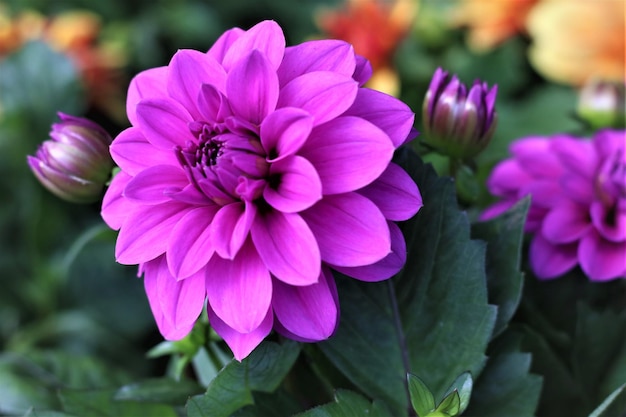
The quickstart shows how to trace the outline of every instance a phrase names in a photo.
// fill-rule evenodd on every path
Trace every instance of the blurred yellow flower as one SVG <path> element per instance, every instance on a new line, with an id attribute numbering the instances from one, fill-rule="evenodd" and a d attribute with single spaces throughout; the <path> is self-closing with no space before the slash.
<path id="1" fill-rule="evenodd" d="M 529 53 L 529 59 L 536 70 L 550 80 L 576 86 L 582 85 L 592 77 L 610 80 L 625 80 L 626 35 L 625 31 L 626 11 L 626 2 L 621 0 L 545 0 L 534 8 L 528 17 L 527 26 L 532 43 Z"/>
<path id="2" fill-rule="evenodd" d="M 452 26 L 467 27 L 467 42 L 471 49 L 478 52 L 484 52 L 492 49 L 508 39 L 520 33 L 525 33 L 525 20 L 529 12 L 539 0 L 461 0 L 457 7 L 452 10 L 451 16 Z"/>

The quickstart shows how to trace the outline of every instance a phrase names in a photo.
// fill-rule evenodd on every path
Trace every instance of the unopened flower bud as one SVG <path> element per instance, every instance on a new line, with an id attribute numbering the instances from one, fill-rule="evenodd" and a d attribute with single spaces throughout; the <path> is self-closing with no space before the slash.
<path id="1" fill-rule="evenodd" d="M 495 111 L 495 104 L 497 89 L 495 85 L 489 89 L 487 83 L 476 80 L 469 90 L 455 75 L 450 78 L 448 72 L 438 68 L 434 74 L 423 103 L 424 141 L 439 152 L 448 156 L 459 158 L 471 158 L 481 151 L 488 145 L 495 130 L 497 122 L 497 115 Z"/>
<path id="2" fill-rule="evenodd" d="M 578 116 L 585 121 L 595 130 L 602 128 L 622 128 L 626 127 L 626 84 L 621 82 L 592 79 L 582 88 L 580 92 L 577 110 Z"/>
<path id="3" fill-rule="evenodd" d="M 53 124 L 49 139 L 41 144 L 34 156 L 28 155 L 27 160 L 30 168 L 40 182 L 52 193 L 65 200 L 77 203 L 88 203 L 98 200 L 109 177 L 114 164 L 109 153 L 109 146 L 112 141 L 111 136 L 99 125 L 86 119 L 59 113 L 61 122 Z"/>

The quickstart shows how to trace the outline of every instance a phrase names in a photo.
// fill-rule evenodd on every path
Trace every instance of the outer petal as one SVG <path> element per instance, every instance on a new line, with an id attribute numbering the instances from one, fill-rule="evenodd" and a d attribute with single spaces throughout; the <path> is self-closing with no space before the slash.
<path id="1" fill-rule="evenodd" d="M 327 268 L 323 268 L 317 283 L 307 286 L 291 286 L 278 280 L 274 280 L 274 296 L 273 307 L 276 319 L 280 324 L 274 324 L 278 331 L 295 340 L 309 342 L 324 340 L 332 336 L 337 326 L 339 317 L 339 306 L 336 288 L 332 274 Z"/>
<path id="2" fill-rule="evenodd" d="M 417 212 L 423 205 L 422 197 L 417 186 L 411 177 L 399 166 L 391 162 L 380 177 L 371 184 L 358 191 L 362 195 L 368 198 L 377 205 L 385 217 L 390 220 L 397 221 L 402 221 L 407 220 L 417 213 Z"/>
<path id="3" fill-rule="evenodd" d="M 549 243 L 558 244 L 570 243 L 578 240 L 588 232 L 592 226 L 589 220 L 586 207 L 567 202 L 559 205 L 554 208 L 546 215 L 542 224 L 541 234 Z"/>
<path id="4" fill-rule="evenodd" d="M 393 97 L 378 91 L 365 88 L 360 88 L 352 106 L 343 114 L 360 117 L 367 120 L 375 125 L 385 132 L 390 138 L 396 148 L 402 145 L 408 137 L 414 122 L 415 115 L 407 105 L 401 101 Z"/>
<path id="5" fill-rule="evenodd" d="M 365 58 L 359 55 L 356 55 L 356 67 L 352 77 L 354 79 L 359 83 L 359 86 L 363 86 L 373 75 L 373 69 L 370 62 Z"/>
<path id="6" fill-rule="evenodd" d="M 511 144 L 510 149 L 518 162 L 524 169 L 527 173 L 536 178 L 556 179 L 560 177 L 564 171 L 560 161 L 556 154 L 550 150 L 550 139 L 542 137 L 531 137 L 518 140 Z"/>
<path id="7" fill-rule="evenodd" d="M 165 150 L 171 150 L 176 146 L 184 146 L 187 141 L 194 141 L 195 139 L 188 127 L 188 123 L 193 121 L 187 110 L 180 104 L 172 100 L 146 99 L 139 103 L 137 107 L 137 112 L 138 124 L 146 138 L 151 144 L 158 148 Z"/>
<path id="8" fill-rule="evenodd" d="M 213 255 L 214 251 L 214 247 L 210 237 L 210 225 L 219 207 L 214 205 L 202 206 L 189 211 L 176 225 L 173 230 L 167 246 L 167 261 L 171 274 L 178 279 L 184 278 L 196 272 L 205 266 Z"/>
<path id="9" fill-rule="evenodd" d="M 267 115 L 275 109 L 279 93 L 278 78 L 270 61 L 257 50 L 253 50 L 249 55 L 238 62 L 229 73 L 226 85 L 226 89 L 230 105 L 234 113 L 254 124 L 260 124 Z"/>
<path id="10" fill-rule="evenodd" d="M 572 138 L 570 137 L 561 136 L 553 139 L 550 143 L 550 149 L 555 152 L 561 163 L 565 167 L 570 171 L 576 172 L 588 181 L 592 180 L 598 162 L 595 151 L 591 142 Z"/>
<path id="11" fill-rule="evenodd" d="M 307 112 L 301 109 L 293 108 L 288 107 L 276 110 L 269 115 L 262 123 L 260 127 L 260 139 L 267 156 L 267 161 L 272 162 L 277 161 L 288 156 L 295 154 L 307 140 L 311 132 L 314 118 Z"/>
<path id="12" fill-rule="evenodd" d="M 143 265 L 144 277 L 144 285 L 152 312 L 161 333 L 168 340 L 179 340 L 186 336 L 191 330 L 195 322 L 201 313 L 204 306 L 205 296 L 205 286 L 204 270 L 184 280 L 178 281 L 169 273 L 165 257 L 162 256 Z"/>
<path id="13" fill-rule="evenodd" d="M 281 65 L 278 70 L 278 74 L 280 81 L 280 85 L 283 86 L 295 78 L 306 73 L 316 71 L 330 71 L 351 77 L 355 70 L 356 66 L 356 61 L 354 51 L 351 45 L 345 41 L 337 40 L 313 40 L 289 47 L 285 49 L 285 54 Z"/>
<path id="14" fill-rule="evenodd" d="M 131 175 L 136 175 L 143 170 L 154 165 L 173 165 L 180 166 L 174 154 L 171 150 L 162 150 L 152 145 L 145 137 L 139 128 L 131 127 L 121 132 L 112 143 L 110 147 L 110 153 L 113 159 L 121 169 Z"/>
<path id="15" fill-rule="evenodd" d="M 270 168 L 270 178 L 276 178 L 277 185 L 273 186 L 273 179 L 265 189 L 263 195 L 265 199 L 273 208 L 286 213 L 295 213 L 306 209 L 310 207 L 318 201 L 322 199 L 322 184 L 318 174 L 314 167 L 309 161 L 302 157 L 298 156 L 292 156 L 273 163 Z"/>
<path id="16" fill-rule="evenodd" d="M 157 67 L 140 72 L 131 80 L 127 94 L 126 109 L 127 115 L 132 125 L 136 126 L 138 122 L 136 115 L 136 107 L 141 100 L 149 98 L 164 98 L 168 97 L 166 89 L 166 82 L 168 71 L 168 67 Z"/>
<path id="17" fill-rule="evenodd" d="M 231 45 L 245 33 L 245 31 L 239 28 L 233 28 L 223 33 L 215 42 L 206 54 L 213 58 L 221 64 L 228 49 L 230 49 Z"/>
<path id="18" fill-rule="evenodd" d="M 268 20 L 258 23 L 236 39 L 225 54 L 223 62 L 223 66 L 228 71 L 240 60 L 248 55 L 251 51 L 256 50 L 267 57 L 274 72 L 279 68 L 283 58 L 285 47 L 285 39 L 281 28 L 276 22 Z"/>
<path id="19" fill-rule="evenodd" d="M 208 299 L 210 306 L 218 317 L 234 330 L 241 333 L 250 333 L 259 327 L 263 322 L 271 305 L 272 293 L 272 281 L 269 271 L 260 258 L 249 239 L 232 261 L 214 255 L 207 265 L 208 274 L 206 283 Z"/>
<path id="20" fill-rule="evenodd" d="M 390 278 L 401 270 L 405 264 L 407 255 L 404 237 L 399 227 L 394 222 L 388 222 L 391 239 L 391 253 L 381 260 L 370 265 L 355 267 L 344 267 L 332 266 L 332 268 L 346 275 L 362 281 L 375 282 Z"/>
<path id="21" fill-rule="evenodd" d="M 296 107 L 301 108 L 310 113 L 315 118 L 314 125 L 319 125 L 335 118 L 347 110 L 353 103 L 357 93 L 358 85 L 352 78 L 329 71 L 318 71 L 308 73 L 296 78 L 283 87 L 280 94 L 277 107 Z"/>
<path id="22" fill-rule="evenodd" d="M 123 191 L 126 186 L 133 177 L 122 171 L 114 176 L 103 198 L 101 215 L 106 224 L 114 230 L 118 230 L 122 225 L 124 220 L 132 209 L 131 210 L 132 205 L 123 197 Z"/>
<path id="23" fill-rule="evenodd" d="M 251 332 L 247 333 L 242 333 L 238 332 L 229 326 L 214 313 L 211 308 L 208 308 L 209 323 L 213 328 L 224 340 L 228 345 L 232 351 L 236 360 L 241 361 L 251 353 L 263 340 L 272 330 L 274 320 L 272 310 L 269 309 L 265 318 L 258 327 Z"/>
<path id="24" fill-rule="evenodd" d="M 626 278 L 626 242 L 611 242 L 601 237 L 597 232 L 593 231 L 582 239 L 578 248 L 578 255 L 582 269 L 592 281 L 604 281 L 619 278 Z"/>
<path id="25" fill-rule="evenodd" d="M 341 266 L 360 266 L 372 264 L 386 257 L 391 251 L 389 228 L 384 217 L 378 208 L 368 199 L 356 193 L 347 193 L 326 197 L 311 208 L 301 214 L 313 232 L 319 244 L 322 260 L 332 265 Z"/>
<path id="26" fill-rule="evenodd" d="M 497 217 L 505 212 L 515 204 L 518 201 L 514 199 L 506 199 L 508 200 L 503 200 L 495 203 L 487 207 L 481 214 L 479 218 L 480 221 L 485 221 Z"/>
<path id="27" fill-rule="evenodd" d="M 495 166 L 487 181 L 487 186 L 490 192 L 496 196 L 505 197 L 517 196 L 520 189 L 526 186 L 532 181 L 532 177 L 526 173 L 523 167 L 514 159 L 509 159 L 501 162 Z"/>
<path id="28" fill-rule="evenodd" d="M 222 207 L 217 213 L 212 221 L 210 234 L 216 251 L 222 258 L 231 259 L 235 257 L 247 238 L 248 234 L 256 216 L 256 206 L 253 204 L 248 204 L 237 202 Z"/>
<path id="29" fill-rule="evenodd" d="M 139 206 L 127 216 L 120 230 L 116 244 L 116 258 L 119 263 L 130 265 L 142 263 L 152 260 L 165 252 L 170 233 L 176 224 L 190 209 L 188 205 L 175 202 L 169 202 L 153 206 Z"/>
<path id="30" fill-rule="evenodd" d="M 190 183 L 184 171 L 179 167 L 168 165 L 156 165 L 142 171 L 133 178 L 128 184 L 124 190 L 124 196 L 128 199 L 143 204 L 158 204 L 170 201 L 170 197 L 164 192 L 170 187 L 176 187 L 182 189 Z"/>
<path id="31" fill-rule="evenodd" d="M 316 283 L 319 276 L 321 265 L 320 251 L 314 236 L 306 222 L 297 214 L 282 213 L 275 210 L 269 210 L 265 213 L 259 213 L 251 229 L 252 240 L 263 262 L 274 276 L 287 284 L 300 286 Z"/>
<path id="32" fill-rule="evenodd" d="M 539 234 L 536 234 L 530 244 L 529 255 L 530 262 L 534 272 L 541 279 L 551 279 L 559 277 L 574 267 L 577 263 L 577 243 L 558 245 L 551 244 Z"/>
<path id="33" fill-rule="evenodd" d="M 322 181 L 324 195 L 349 192 L 363 187 L 371 183 L 381 175 L 389 164 L 393 156 L 394 150 L 393 145 L 386 134 L 374 125 L 360 118 L 350 116 L 337 118 L 313 129 L 309 139 L 302 148 L 299 153 L 310 161 L 315 167 Z"/>

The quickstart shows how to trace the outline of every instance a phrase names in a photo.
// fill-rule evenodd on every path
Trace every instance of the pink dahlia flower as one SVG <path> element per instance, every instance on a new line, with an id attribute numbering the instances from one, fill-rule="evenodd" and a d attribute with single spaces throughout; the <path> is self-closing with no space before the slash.
<path id="1" fill-rule="evenodd" d="M 391 96 L 361 87 L 371 74 L 370 65 L 345 42 L 330 40 L 312 41 L 286 48 L 282 30 L 274 21 L 264 21 L 246 31 L 236 28 L 225 32 L 207 53 L 180 49 L 167 66 L 143 71 L 132 80 L 128 93 L 127 112 L 132 125 L 113 141 L 110 154 L 122 170 L 115 177 L 103 200 L 102 216 L 109 226 L 119 230 L 115 253 L 118 263 L 139 265 L 152 311 L 162 335 L 171 341 L 186 336 L 206 305 L 210 323 L 229 345 L 237 359 L 245 358 L 273 329 L 298 341 L 320 341 L 334 334 L 340 309 L 331 268 L 363 281 L 386 280 L 401 269 L 406 258 L 404 238 L 394 221 L 409 219 L 423 204 L 417 186 L 401 168 L 391 162 L 394 150 L 413 136 L 414 115 L 406 105 Z"/>
<path id="2" fill-rule="evenodd" d="M 482 215 L 483 219 L 491 218 L 503 212 L 524 196 L 531 194 L 531 206 L 525 227 L 527 232 L 534 234 L 530 246 L 529 261 L 537 277 L 545 279 L 558 277 L 578 265 L 591 280 L 600 281 L 626 277 L 626 131 L 604 130 L 596 133 L 592 140 L 583 140 L 564 135 L 558 135 L 550 138 L 538 137 L 524 138 L 513 143 L 510 148 L 513 157 L 502 162 L 496 166 L 487 182 L 489 191 L 503 199 L 487 209 Z"/>

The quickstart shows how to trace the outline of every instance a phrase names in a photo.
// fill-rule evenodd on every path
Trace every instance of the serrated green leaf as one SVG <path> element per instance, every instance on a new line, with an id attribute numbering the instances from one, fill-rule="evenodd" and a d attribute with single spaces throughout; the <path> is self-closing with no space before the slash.
<path id="1" fill-rule="evenodd" d="M 626 412 L 626 382 L 614 390 L 588 417 L 611 417 L 619 413 L 623 416 Z"/>
<path id="2" fill-rule="evenodd" d="M 432 391 L 436 398 L 440 398 L 452 380 L 465 371 L 478 375 L 485 362 L 485 352 L 496 317 L 496 309 L 488 304 L 485 270 L 485 243 L 470 239 L 470 226 L 466 215 L 457 208 L 454 184 L 449 178 L 438 178 L 430 166 L 424 166 L 419 158 L 409 149 L 399 151 L 396 159 L 416 181 L 422 194 L 424 205 L 417 216 L 401 225 L 407 241 L 407 260 L 404 270 L 390 280 L 377 283 L 365 283 L 338 275 L 337 279 L 342 315 L 338 330 L 331 339 L 318 345 L 333 364 L 369 397 L 383 400 L 395 415 L 404 415 L 410 406 L 406 384 L 406 374 L 415 370 Z"/>
<path id="3" fill-rule="evenodd" d="M 184 379 L 177 381 L 167 378 L 155 378 L 141 381 L 125 385 L 118 389 L 113 396 L 113 400 L 129 400 L 141 402 L 149 402 L 176 405 L 183 405 L 190 396 L 195 395 L 203 391 L 203 388 L 194 381 Z"/>
<path id="4" fill-rule="evenodd" d="M 473 386 L 473 380 L 471 375 L 468 371 L 462 374 L 453 382 L 444 395 L 447 396 L 451 393 L 456 390 L 458 392 L 460 401 L 459 410 L 459 414 L 463 413 L 469 404 L 472 392 Z"/>
<path id="5" fill-rule="evenodd" d="M 420 378 L 415 375 L 409 373 L 407 376 L 410 398 L 413 409 L 417 412 L 418 416 L 425 416 L 433 410 L 435 409 L 436 404 L 432 393 Z"/>
<path id="6" fill-rule="evenodd" d="M 378 417 L 393 417 L 387 409 L 379 403 L 372 403 L 364 397 L 354 392 L 346 390 L 338 390 L 335 395 L 335 402 L 316 407 L 305 412 L 298 414 L 294 417 L 361 417 L 365 416 Z"/>
<path id="7" fill-rule="evenodd" d="M 189 417 L 227 417 L 237 410 L 247 405 L 253 404 L 253 398 L 252 391 L 269 392 L 274 391 L 291 368 L 300 353 L 300 344 L 290 341 L 281 344 L 265 341 L 246 358 L 240 362 L 233 360 L 221 370 L 209 385 L 205 394 L 191 397 L 186 406 Z"/>
<path id="8" fill-rule="evenodd" d="M 441 403 L 437 406 L 436 411 L 447 414 L 452 417 L 457 416 L 460 412 L 461 400 L 458 391 L 454 390 L 443 399 Z"/>

